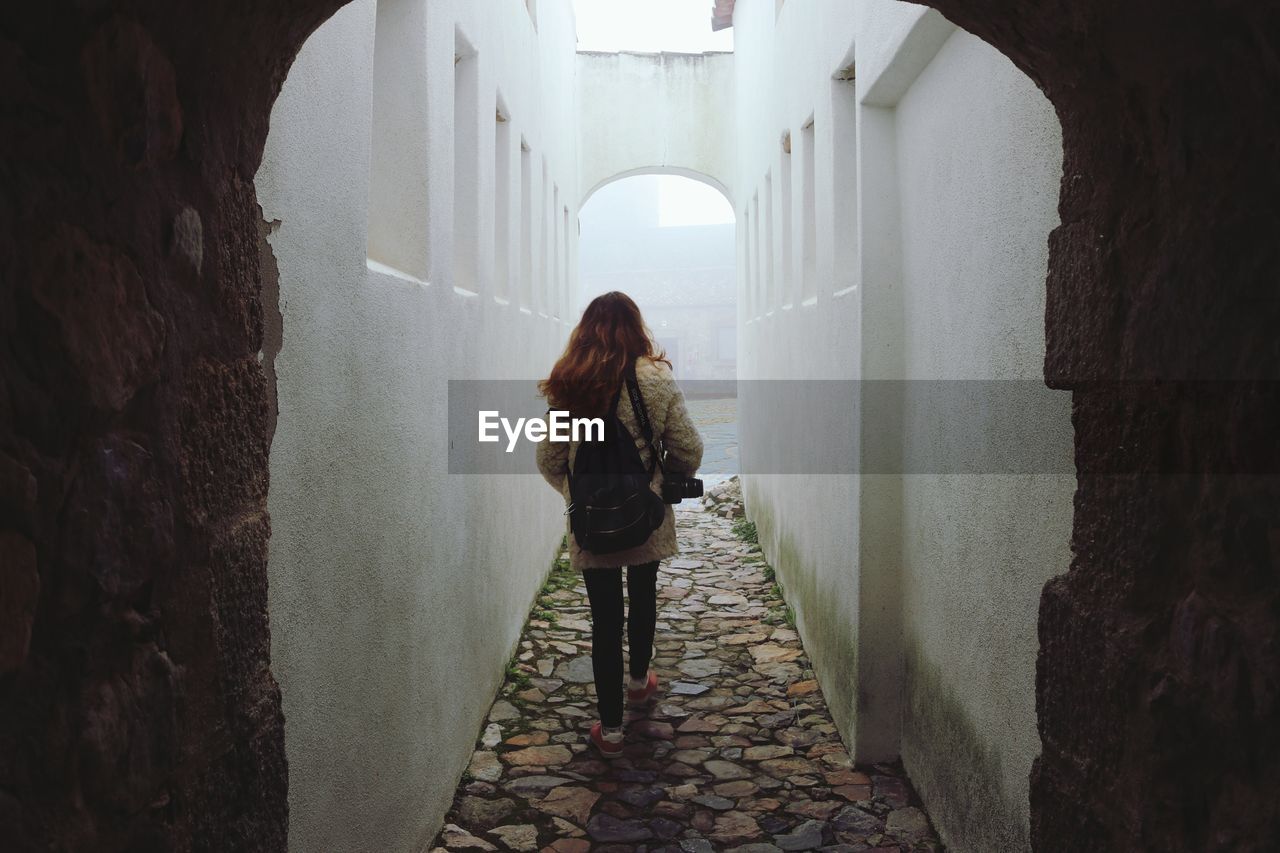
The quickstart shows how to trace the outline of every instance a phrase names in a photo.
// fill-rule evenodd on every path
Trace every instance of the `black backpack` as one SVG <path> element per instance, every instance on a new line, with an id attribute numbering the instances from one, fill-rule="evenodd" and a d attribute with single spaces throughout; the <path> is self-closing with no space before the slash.
<path id="1" fill-rule="evenodd" d="M 603 441 L 582 442 L 577 449 L 569 481 L 571 502 L 567 511 L 574 537 L 582 549 L 597 554 L 615 553 L 643 544 L 662 523 L 665 516 L 665 503 L 650 487 L 654 472 L 660 463 L 659 456 L 654 447 L 649 419 L 636 379 L 634 361 L 626 371 L 625 382 L 634 412 L 651 451 L 653 461 L 647 471 L 632 437 L 617 415 L 621 389 L 615 395 L 605 416 Z"/>

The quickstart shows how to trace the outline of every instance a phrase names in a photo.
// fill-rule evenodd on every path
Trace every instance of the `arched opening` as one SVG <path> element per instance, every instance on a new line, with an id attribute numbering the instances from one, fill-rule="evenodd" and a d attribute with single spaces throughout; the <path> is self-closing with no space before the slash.
<path id="1" fill-rule="evenodd" d="M 578 311 L 597 295 L 618 289 L 634 298 L 671 363 L 705 444 L 701 478 L 709 488 L 737 474 L 737 425 L 736 402 L 738 312 L 737 299 L 735 216 L 731 203 L 713 179 L 667 171 L 638 172 L 620 176 L 591 191 L 579 214 Z"/>
<path id="2" fill-rule="evenodd" d="M 616 182 L 639 176 L 673 176 L 704 184 L 724 197 L 732 207 L 732 190 L 720 179 L 704 172 L 689 168 L 672 165 L 661 166 L 655 165 L 646 165 L 628 169 L 602 179 L 584 193 L 580 207 L 585 208 L 594 195 L 602 189 Z"/>
<path id="3" fill-rule="evenodd" d="M 5 742 L 0 822 L 18 849 L 285 849 L 286 833 L 284 723 L 270 665 L 267 595 L 269 408 L 261 352 L 259 221 L 253 186 L 273 101 L 304 38 L 342 3 L 184 6 L 154 3 L 56 16 L 29 4 L 4 13 L 6 109 L 0 146 L 12 188 L 0 217 L 4 346 L 0 422 L 5 582 L 0 710 Z M 1076 461 L 1083 474 L 1074 502 L 1072 572 L 1046 586 L 1040 616 L 1037 697 L 1043 752 L 1031 779 L 1032 846 L 1046 850 L 1271 846 L 1276 826 L 1274 662 L 1275 399 L 1253 381 L 1275 379 L 1275 344 L 1274 141 L 1280 131 L 1265 73 L 1275 52 L 1273 12 L 1263 6 L 1086 2 L 1062 6 L 934 0 L 955 21 L 1010 56 L 1046 93 L 1061 118 L 1065 156 L 1058 225 L 1051 238 L 1045 364 L 1052 385 L 1072 390 Z M 795 1 L 763 4 L 775 18 L 806 7 Z M 457 56 L 451 30 L 434 49 Z M 1164 384 L 1116 385 L 1103 380 L 1162 380 Z"/>

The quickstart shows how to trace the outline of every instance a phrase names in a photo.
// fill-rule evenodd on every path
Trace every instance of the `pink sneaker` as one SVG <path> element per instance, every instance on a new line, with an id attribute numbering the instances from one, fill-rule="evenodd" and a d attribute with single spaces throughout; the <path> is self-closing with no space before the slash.
<path id="1" fill-rule="evenodd" d="M 591 726 L 590 735 L 591 741 L 604 758 L 613 759 L 623 754 L 623 736 L 621 732 L 605 734 L 602 728 L 602 723 L 598 721 Z"/>
<path id="2" fill-rule="evenodd" d="M 651 668 L 647 675 L 647 679 L 643 687 L 637 689 L 632 687 L 629 682 L 627 693 L 629 703 L 633 706 L 642 706 L 651 700 L 657 691 L 658 685 L 658 679 L 656 674 Z"/>

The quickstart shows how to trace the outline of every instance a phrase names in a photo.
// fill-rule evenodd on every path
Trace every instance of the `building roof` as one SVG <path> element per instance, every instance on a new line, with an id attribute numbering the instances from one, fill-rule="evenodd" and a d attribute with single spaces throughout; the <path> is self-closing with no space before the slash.
<path id="1" fill-rule="evenodd" d="M 733 26 L 733 13 L 736 0 L 714 0 L 712 15 L 712 31 L 719 31 Z"/>

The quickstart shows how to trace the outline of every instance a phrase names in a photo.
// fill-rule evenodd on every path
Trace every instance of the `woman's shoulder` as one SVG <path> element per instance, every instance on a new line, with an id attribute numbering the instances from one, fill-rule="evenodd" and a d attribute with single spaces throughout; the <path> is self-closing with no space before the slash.
<path id="1" fill-rule="evenodd" d="M 677 386 L 670 366 L 664 362 L 647 357 L 642 357 L 637 360 L 636 373 L 637 379 L 646 396 L 655 401 L 660 398 L 667 398 L 674 392 Z"/>
<path id="2" fill-rule="evenodd" d="M 649 356 L 641 356 L 636 361 L 636 372 L 638 378 L 665 378 L 674 379 L 672 369 L 665 361 L 661 361 Z"/>

